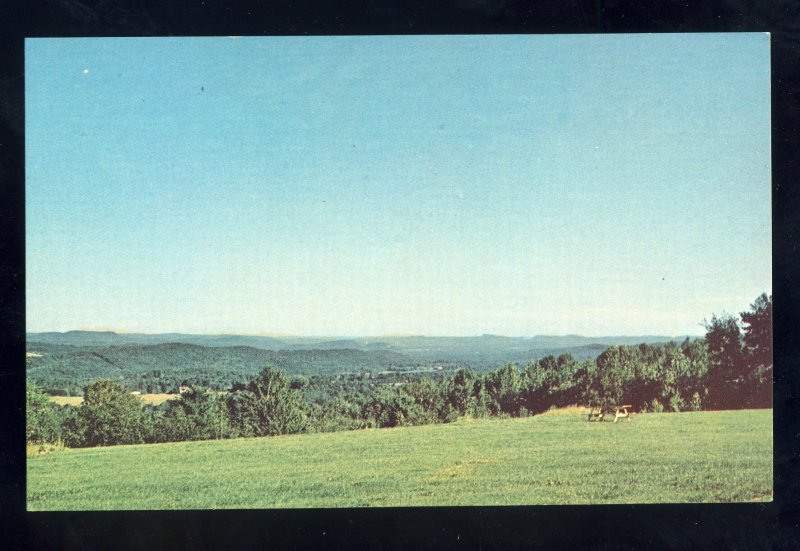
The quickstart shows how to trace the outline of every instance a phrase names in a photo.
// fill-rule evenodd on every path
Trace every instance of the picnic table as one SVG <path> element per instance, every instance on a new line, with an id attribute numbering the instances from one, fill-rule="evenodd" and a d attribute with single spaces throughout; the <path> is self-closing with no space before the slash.
<path id="1" fill-rule="evenodd" d="M 630 418 L 632 405 L 628 404 L 624 405 L 613 406 L 611 409 L 615 410 L 614 417 L 614 424 L 621 418 L 626 418 L 630 423 Z M 605 415 L 602 407 L 593 407 L 590 408 L 587 419 L 589 422 L 594 421 L 602 422 Z"/>
<path id="2" fill-rule="evenodd" d="M 597 421 L 599 422 L 603 420 L 604 414 L 602 407 L 594 408 L 596 407 L 591 407 L 587 417 L 589 422 L 593 421 Z"/>
<path id="3" fill-rule="evenodd" d="M 621 418 L 625 418 L 630 423 L 630 413 L 628 410 L 633 407 L 630 405 L 621 405 L 616 407 L 614 422 L 615 423 Z"/>

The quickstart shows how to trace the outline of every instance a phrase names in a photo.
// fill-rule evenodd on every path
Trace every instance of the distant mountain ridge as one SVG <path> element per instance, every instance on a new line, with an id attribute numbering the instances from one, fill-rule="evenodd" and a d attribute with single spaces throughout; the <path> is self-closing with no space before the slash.
<path id="1" fill-rule="evenodd" d="M 479 336 L 450 337 L 430 336 L 388 336 L 332 338 L 323 336 L 317 337 L 302 337 L 290 336 L 280 337 L 241 335 L 208 335 L 177 333 L 147 334 L 141 333 L 118 333 L 111 331 L 87 331 L 76 330 L 64 332 L 26 333 L 26 341 L 52 344 L 82 346 L 116 346 L 136 344 L 155 344 L 178 343 L 212 347 L 225 347 L 244 346 L 268 350 L 352 349 L 369 350 L 392 348 L 403 350 L 425 349 L 430 350 L 489 348 L 499 348 L 515 350 L 572 348 L 593 345 L 630 345 L 662 343 L 671 341 L 680 342 L 687 338 L 693 339 L 700 337 L 687 335 L 673 336 L 652 335 L 636 336 L 613 336 L 587 337 L 579 335 L 538 335 L 530 337 L 511 337 L 487 334 Z"/>
<path id="2" fill-rule="evenodd" d="M 26 341 L 31 342 L 40 342 L 50 344 L 81 346 L 117 346 L 135 344 L 163 344 L 170 343 L 193 344 L 201 346 L 214 347 L 248 346 L 256 348 L 277 350 L 286 348 L 286 344 L 282 339 L 264 336 L 214 335 L 201 335 L 178 333 L 147 334 L 141 333 L 118 333 L 111 331 L 87 331 L 75 330 L 63 332 L 26 333 Z"/>
<path id="3" fill-rule="evenodd" d="M 684 339 L 657 336 L 597 337 L 566 336 L 506 337 L 487 335 L 475 337 L 438 337 L 404 336 L 332 339 L 328 337 L 291 337 L 277 338 L 260 336 L 163 334 L 120 334 L 113 332 L 72 331 L 64 333 L 27 333 L 26 373 L 28 378 L 49 391 L 63 391 L 75 394 L 88 383 L 103 378 L 119 379 L 132 388 L 168 391 L 189 380 L 221 390 L 246 379 L 269 364 L 291 375 L 322 375 L 416 369 L 446 371 L 467 367 L 480 372 L 514 363 L 523 366 L 549 355 L 570 354 L 578 360 L 594 359 L 610 345 L 654 344 Z"/>

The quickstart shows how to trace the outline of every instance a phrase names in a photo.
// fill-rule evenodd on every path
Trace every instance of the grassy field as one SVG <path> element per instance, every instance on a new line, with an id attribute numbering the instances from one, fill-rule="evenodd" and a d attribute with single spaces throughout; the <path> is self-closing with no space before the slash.
<path id="1" fill-rule="evenodd" d="M 443 505 L 482 505 L 766 501 L 772 496 L 772 410 L 667 414 L 641 414 L 629 422 L 587 423 L 583 415 L 554 415 L 517 419 L 463 420 L 453 424 L 403 428 L 218 441 L 66 450 L 28 459 L 28 510 L 348 507 Z"/>

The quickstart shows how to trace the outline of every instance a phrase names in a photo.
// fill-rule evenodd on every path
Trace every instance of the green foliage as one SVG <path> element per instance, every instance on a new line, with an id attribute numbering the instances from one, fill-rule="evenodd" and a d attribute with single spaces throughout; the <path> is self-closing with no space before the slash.
<path id="1" fill-rule="evenodd" d="M 702 400 L 699 392 L 695 392 L 692 396 L 691 400 L 688 407 L 689 411 L 700 411 L 702 408 Z"/>
<path id="2" fill-rule="evenodd" d="M 578 403 L 598 403 L 598 397 L 590 393 L 588 378 L 587 364 L 592 366 L 592 377 L 595 373 L 594 362 L 587 360 L 584 365 L 577 361 L 570 353 L 560 354 L 557 359 L 552 356 L 548 356 L 536 362 L 532 362 L 527 365 L 522 375 L 522 387 L 524 408 L 529 412 L 540 413 L 552 407 L 561 407 Z"/>
<path id="3" fill-rule="evenodd" d="M 156 406 L 152 404 L 145 404 L 142 408 L 142 428 L 143 438 L 145 443 L 151 443 L 172 441 L 165 437 L 166 432 L 163 421 L 165 406 Z"/>
<path id="4" fill-rule="evenodd" d="M 580 361 L 568 353 L 548 354 L 527 363 L 523 371 L 511 362 L 496 370 L 477 374 L 464 367 L 454 373 L 441 369 L 427 371 L 392 369 L 381 371 L 370 369 L 333 375 L 289 375 L 274 366 L 264 368 L 245 384 L 235 383 L 225 397 L 176 374 L 181 373 L 178 354 L 164 368 L 141 374 L 136 387 L 151 389 L 154 383 L 192 387 L 181 398 L 157 407 L 146 407 L 128 392 L 122 380 L 94 382 L 86 388 L 83 407 L 56 409 L 43 405 L 41 392 L 30 393 L 28 438 L 49 438 L 60 432 L 69 446 L 90 446 L 122 443 L 184 441 L 359 429 L 369 427 L 393 427 L 455 422 L 459 417 L 523 417 L 570 405 L 601 406 L 607 411 L 626 402 L 639 411 L 696 411 L 706 408 L 768 407 L 771 403 L 771 297 L 762 294 L 742 317 L 744 336 L 735 317 L 713 316 L 705 339 L 686 339 L 680 344 L 670 343 L 608 346 L 597 358 Z M 361 352 L 349 349 L 291 351 L 306 359 Z M 107 362 L 121 351 L 109 349 L 102 354 L 93 351 L 89 356 Z M 160 350 L 177 354 L 188 345 L 157 345 Z M 52 345 L 49 353 L 63 352 L 67 345 Z M 192 353 L 205 354 L 201 347 L 188 346 Z M 506 342 L 503 338 L 487 336 L 488 342 Z M 243 349 L 241 354 L 252 354 L 252 350 Z"/>
<path id="5" fill-rule="evenodd" d="M 301 432 L 306 428 L 307 418 L 304 402 L 299 392 L 290 388 L 289 382 L 283 372 L 269 366 L 261 371 L 258 376 L 254 377 L 246 387 L 237 389 L 230 393 L 227 401 L 231 424 L 240 436 L 268 436 Z"/>
<path id="6" fill-rule="evenodd" d="M 156 422 L 157 431 L 155 437 L 161 441 L 180 441 L 218 439 L 231 437 L 234 433 L 233 429 L 230 425 L 226 402 L 224 397 L 200 387 L 192 387 L 182 394 L 180 399 L 166 402 L 165 411 Z"/>
<path id="7" fill-rule="evenodd" d="M 60 421 L 55 406 L 35 383 L 28 382 L 26 386 L 26 442 L 40 444 L 55 443 L 61 437 Z"/>
<path id="8" fill-rule="evenodd" d="M 655 413 L 659 413 L 663 412 L 664 408 L 662 404 L 658 400 L 654 398 L 647 409 L 647 411 Z"/>
<path id="9" fill-rule="evenodd" d="M 470 369 L 461 369 L 451 378 L 447 379 L 443 386 L 444 401 L 456 415 L 468 415 L 477 416 L 476 413 L 477 400 L 474 391 L 476 381 L 475 376 Z"/>
<path id="10" fill-rule="evenodd" d="M 599 399 L 598 404 L 605 410 L 611 409 L 615 405 L 622 403 L 626 382 L 633 379 L 634 370 L 632 350 L 627 347 L 610 347 L 599 356 L 596 361 L 597 367 L 597 373 L 593 386 Z"/>
<path id="11" fill-rule="evenodd" d="M 71 448 L 86 447 L 87 420 L 86 416 L 79 414 L 82 407 L 64 406 L 63 409 L 64 413 L 61 426 L 62 436 L 65 445 Z"/>
<path id="12" fill-rule="evenodd" d="M 750 360 L 752 366 L 756 367 L 771 366 L 773 362 L 773 346 L 772 297 L 763 292 L 750 306 L 750 310 L 741 313 L 743 332 L 743 339 L 746 353 Z"/>
<path id="13" fill-rule="evenodd" d="M 707 330 L 705 338 L 708 349 L 708 361 L 709 365 L 707 385 L 709 392 L 709 406 L 715 409 L 735 408 L 742 407 L 739 403 L 739 397 L 742 393 L 746 370 L 744 359 L 741 334 L 739 324 L 736 318 L 730 315 L 724 314 L 720 316 L 715 315 L 705 325 Z"/>
<path id="14" fill-rule="evenodd" d="M 700 410 L 703 405 L 703 401 L 707 396 L 707 388 L 706 383 L 708 371 L 708 350 L 707 345 L 704 339 L 691 340 L 687 339 L 681 344 L 681 350 L 689 363 L 687 375 L 678 382 L 684 397 L 688 396 L 690 401 L 696 408 L 694 411 Z"/>
<path id="15" fill-rule="evenodd" d="M 747 359 L 749 369 L 745 377 L 745 383 L 750 389 L 748 404 L 752 407 L 772 407 L 773 349 L 772 296 L 768 296 L 764 293 L 757 298 L 748 311 L 741 313 L 743 330 L 744 352 Z"/>
<path id="16" fill-rule="evenodd" d="M 409 424 L 416 425 L 430 424 L 450 420 L 454 417 L 446 405 L 442 390 L 434 381 L 428 378 L 423 378 L 405 384 L 399 389 L 400 394 L 409 397 L 413 404 L 408 410 L 406 419 Z"/>
<path id="17" fill-rule="evenodd" d="M 309 350 L 266 350 L 241 346 L 235 347 L 200 346 L 192 344 L 168 343 L 153 345 L 95 346 L 56 346 L 30 341 L 28 348 L 44 354 L 33 359 L 26 375 L 48 391 L 63 389 L 73 395 L 80 395 L 82 387 L 101 379 L 119 380 L 130 390 L 153 392 L 177 392 L 178 387 L 184 382 L 217 390 L 226 390 L 236 383 L 258 374 L 264 365 L 271 365 L 290 375 L 314 375 L 333 376 L 341 372 L 366 371 L 407 370 L 419 367 L 421 363 L 414 358 L 388 350 L 367 351 L 347 349 Z"/>
<path id="18" fill-rule="evenodd" d="M 135 444 L 144 442 L 145 429 L 141 402 L 127 391 L 121 384 L 115 381 L 101 380 L 87 386 L 84 392 L 84 404 L 77 409 L 76 418 L 72 427 L 70 439 L 73 443 L 67 445 L 88 446 L 103 446 L 119 444 Z"/>
<path id="19" fill-rule="evenodd" d="M 518 367 L 514 364 L 508 364 L 500 369 L 487 375 L 486 379 L 486 392 L 489 398 L 488 406 L 492 414 L 497 415 L 502 413 L 513 416 L 518 416 L 522 401 L 523 379 L 519 372 Z M 540 362 L 546 362 L 553 357 L 548 356 Z"/>
<path id="20" fill-rule="evenodd" d="M 415 404 L 412 397 L 405 394 L 401 394 L 394 388 L 383 387 L 373 394 L 370 401 L 364 406 L 364 414 L 369 426 L 381 428 L 413 425 Z"/>
<path id="21" fill-rule="evenodd" d="M 573 336 L 557 337 L 510 338 L 487 335 L 479 337 L 386 337 L 377 342 L 371 339 L 350 339 L 324 342 L 313 338 L 291 338 L 279 339 L 247 336 L 145 335 L 74 331 L 66 333 L 28 333 L 27 349 L 40 355 L 32 358 L 27 374 L 29 379 L 38 383 L 47 393 L 79 396 L 86 385 L 101 379 L 119 380 L 129 389 L 149 393 L 174 392 L 183 381 L 215 390 L 227 390 L 235 383 L 257 374 L 263 365 L 272 365 L 290 375 L 320 376 L 331 377 L 346 373 L 401 371 L 453 371 L 468 367 L 478 373 L 485 373 L 507 363 L 527 364 L 543 357 L 567 352 L 578 359 L 595 358 L 609 345 L 639 342 L 635 337 L 591 338 Z M 648 341 L 666 341 L 664 337 L 641 337 Z"/>
<path id="22" fill-rule="evenodd" d="M 362 414 L 362 407 L 357 397 L 338 396 L 329 401 L 311 404 L 309 411 L 308 430 L 312 432 L 328 432 L 361 429 L 366 428 L 369 424 Z"/>

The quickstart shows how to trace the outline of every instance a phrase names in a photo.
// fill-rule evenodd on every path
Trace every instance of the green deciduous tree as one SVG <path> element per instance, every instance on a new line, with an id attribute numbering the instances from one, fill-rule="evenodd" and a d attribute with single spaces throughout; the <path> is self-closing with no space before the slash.
<path id="1" fill-rule="evenodd" d="M 142 402 L 116 381 L 102 380 L 87 386 L 84 392 L 84 404 L 77 409 L 77 418 L 73 429 L 83 432 L 83 446 L 103 446 L 119 444 L 135 444 L 144 442 L 145 428 L 143 423 Z"/>
<path id="2" fill-rule="evenodd" d="M 26 442 L 42 444 L 56 442 L 60 437 L 60 425 L 56 407 L 42 391 L 39 387 L 32 382 L 28 382 L 26 386 Z"/>
<path id="3" fill-rule="evenodd" d="M 708 364 L 708 349 L 705 339 L 691 339 L 687 338 L 681 345 L 681 349 L 689 364 L 689 371 L 687 376 L 680 384 L 685 397 L 689 400 L 689 409 L 696 411 L 702 409 L 707 400 L 708 394 L 707 386 Z"/>
<path id="4" fill-rule="evenodd" d="M 668 410 L 676 412 L 681 411 L 687 408 L 688 402 L 685 396 L 686 392 L 683 388 L 683 382 L 688 378 L 690 367 L 690 362 L 683 353 L 682 349 L 673 343 L 668 343 L 664 348 L 664 357 L 662 382 L 660 386 L 660 401 Z"/>
<path id="5" fill-rule="evenodd" d="M 606 409 L 610 408 L 615 405 L 620 405 L 623 401 L 627 401 L 626 392 L 635 377 L 636 367 L 636 353 L 628 346 L 612 346 L 599 355 L 596 361 L 597 369 L 592 386 L 599 405 Z"/>
<path id="6" fill-rule="evenodd" d="M 82 406 L 75 407 L 70 405 L 64 407 L 63 414 L 63 418 L 61 426 L 61 433 L 64 444 L 69 447 L 86 447 L 86 423 L 85 418 L 79 415 L 80 410 Z"/>
<path id="7" fill-rule="evenodd" d="M 452 408 L 445 402 L 443 390 L 431 378 L 424 377 L 417 380 L 412 381 L 400 387 L 400 393 L 409 396 L 413 400 L 414 406 L 409 412 L 409 420 L 411 424 L 416 425 L 429 424 L 454 420 L 457 415 L 454 408 Z"/>
<path id="8" fill-rule="evenodd" d="M 306 406 L 299 391 L 291 389 L 289 382 L 283 372 L 271 367 L 266 367 L 243 388 L 236 389 L 230 393 L 227 401 L 231 424 L 242 436 L 268 436 L 301 432 L 306 428 L 307 420 Z"/>
<path id="9" fill-rule="evenodd" d="M 308 430 L 320 432 L 328 432 L 366 428 L 369 424 L 362 414 L 362 405 L 355 397 L 347 396 L 337 396 L 330 399 L 312 403 L 310 408 Z"/>
<path id="10" fill-rule="evenodd" d="M 192 386 L 177 399 L 168 401 L 163 416 L 160 420 L 158 434 L 159 438 L 165 441 L 205 440 L 227 438 L 232 434 L 224 398 L 201 387 Z"/>

